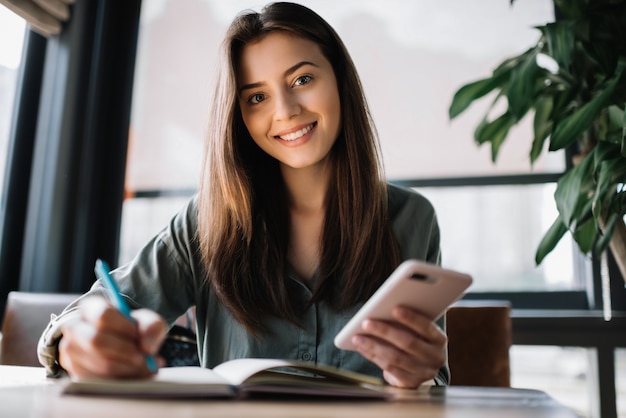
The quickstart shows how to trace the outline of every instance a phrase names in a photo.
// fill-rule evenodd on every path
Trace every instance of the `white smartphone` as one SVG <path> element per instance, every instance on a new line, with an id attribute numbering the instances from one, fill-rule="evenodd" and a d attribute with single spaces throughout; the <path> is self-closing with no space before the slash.
<path id="1" fill-rule="evenodd" d="M 351 341 L 353 336 L 364 332 L 360 324 L 367 318 L 387 320 L 392 319 L 392 311 L 395 306 L 402 305 L 411 307 L 426 315 L 434 321 L 440 318 L 451 304 L 460 299 L 473 281 L 470 275 L 443 268 L 436 265 L 411 259 L 400 264 L 396 269 L 335 337 L 334 343 L 338 348 L 348 350 L 356 350 Z"/>

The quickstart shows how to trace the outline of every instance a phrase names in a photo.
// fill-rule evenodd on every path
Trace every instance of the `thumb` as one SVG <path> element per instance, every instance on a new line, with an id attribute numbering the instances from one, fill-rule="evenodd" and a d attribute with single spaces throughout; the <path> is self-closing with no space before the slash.
<path id="1" fill-rule="evenodd" d="M 139 344 L 142 351 L 149 354 L 155 354 L 159 349 L 168 332 L 168 326 L 161 316 L 155 312 L 147 309 L 133 310 L 131 314 L 136 321 L 139 335 Z"/>

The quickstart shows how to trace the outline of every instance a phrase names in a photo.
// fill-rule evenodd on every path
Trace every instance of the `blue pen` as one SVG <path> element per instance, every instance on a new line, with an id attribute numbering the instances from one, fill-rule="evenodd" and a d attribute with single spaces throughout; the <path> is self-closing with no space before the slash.
<path id="1" fill-rule="evenodd" d="M 136 320 L 130 316 L 131 311 L 128 305 L 122 297 L 116 284 L 110 275 L 108 265 L 103 261 L 97 258 L 94 270 L 96 275 L 102 282 L 109 295 L 112 305 L 133 322 Z M 154 373 L 156 373 L 158 369 L 156 361 L 154 357 L 150 355 L 146 355 L 146 362 L 149 369 Z"/>

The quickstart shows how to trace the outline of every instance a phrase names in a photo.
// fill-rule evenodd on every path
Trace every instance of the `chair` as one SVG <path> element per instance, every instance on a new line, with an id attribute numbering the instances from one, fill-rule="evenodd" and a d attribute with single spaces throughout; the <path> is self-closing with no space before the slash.
<path id="1" fill-rule="evenodd" d="M 13 291 L 8 295 L 2 327 L 2 336 L 0 354 L 0 364 L 5 365 L 40 366 L 37 356 L 36 349 L 39 338 L 49 321 L 51 313 L 59 314 L 66 306 L 80 296 L 76 294 L 60 294 L 34 293 Z"/>
<path id="2" fill-rule="evenodd" d="M 68 305 L 80 296 L 79 294 L 66 294 L 34 293 L 13 291 L 9 293 L 6 305 L 4 319 L 2 325 L 2 335 L 0 347 L 0 365 L 40 366 L 36 353 L 36 349 L 39 338 L 50 320 L 50 313 L 59 314 Z M 195 337 L 195 309 L 191 308 L 188 313 L 180 317 L 176 322 L 177 327 L 170 331 L 168 340 L 170 345 L 164 344 L 164 348 L 169 347 L 165 357 L 169 365 L 184 365 L 180 362 L 193 360 L 197 363 L 197 353 L 195 349 L 195 340 L 188 339 L 180 342 L 183 330 Z M 183 359 L 170 358 L 171 356 L 185 354 Z M 187 348 L 185 341 L 193 342 Z M 181 350 L 183 346 L 187 351 Z M 195 357 L 190 356 L 195 353 Z"/>
<path id="3" fill-rule="evenodd" d="M 448 337 L 448 358 L 451 376 L 451 385 L 460 386 L 481 386 L 510 387 L 510 370 L 509 351 L 511 344 L 511 320 L 510 316 L 511 306 L 508 301 L 467 301 L 463 300 L 452 305 L 446 313 L 446 330 Z"/>

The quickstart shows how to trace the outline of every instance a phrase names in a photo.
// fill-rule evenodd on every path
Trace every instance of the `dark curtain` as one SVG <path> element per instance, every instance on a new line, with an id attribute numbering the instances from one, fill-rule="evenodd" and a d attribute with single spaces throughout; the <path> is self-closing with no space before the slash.
<path id="1" fill-rule="evenodd" d="M 71 8 L 71 18 L 65 24 L 60 34 L 46 39 L 33 32 L 29 34 L 18 88 L 10 139 L 11 147 L 2 198 L 0 258 L 0 301 L 2 314 L 8 292 L 12 290 L 61 293 L 78 293 L 86 291 L 94 281 L 93 267 L 96 258 L 117 260 L 133 80 L 141 0 L 77 1 Z"/>

